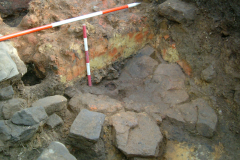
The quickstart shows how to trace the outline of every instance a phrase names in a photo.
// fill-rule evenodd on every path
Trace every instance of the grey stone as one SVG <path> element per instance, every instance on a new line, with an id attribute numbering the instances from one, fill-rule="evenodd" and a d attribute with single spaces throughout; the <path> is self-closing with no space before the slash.
<path id="1" fill-rule="evenodd" d="M 0 120 L 4 120 L 3 113 L 2 114 L 3 104 L 5 103 L 1 103 L 0 101 Z"/>
<path id="2" fill-rule="evenodd" d="M 114 127 L 115 132 L 116 142 L 118 146 L 123 146 L 127 145 L 129 133 L 131 128 L 132 129 L 134 128 L 138 125 L 138 121 L 137 114 L 133 112 L 121 112 L 116 114 L 111 117 L 113 127 Z"/>
<path id="3" fill-rule="evenodd" d="M 180 111 L 181 115 L 183 118 L 185 122 L 185 128 L 189 130 L 190 131 L 195 131 L 196 125 L 198 118 L 198 109 L 196 105 L 194 103 L 190 102 L 191 103 L 187 103 L 180 105 L 176 106 L 176 108 Z"/>
<path id="4" fill-rule="evenodd" d="M 162 144 L 163 137 L 158 126 L 157 125 L 146 113 L 138 113 L 136 117 L 131 115 L 136 113 L 127 112 L 129 113 L 118 113 L 115 118 L 113 115 L 113 126 L 116 133 L 115 135 L 116 141 L 116 146 L 128 157 L 155 157 L 159 156 L 160 148 Z M 128 114 L 128 116 L 124 115 Z M 137 121 L 138 123 L 135 122 Z"/>
<path id="5" fill-rule="evenodd" d="M 216 114 L 215 112 L 204 99 L 199 98 L 199 99 L 194 100 L 193 102 L 198 108 L 198 119 L 196 127 L 198 133 L 203 136 L 208 137 L 210 137 L 209 138 L 213 136 L 216 129 L 218 119 Z"/>
<path id="6" fill-rule="evenodd" d="M 152 47 L 148 45 L 145 46 L 145 47 L 138 51 L 136 57 L 147 56 L 149 56 L 155 52 L 155 49 Z"/>
<path id="7" fill-rule="evenodd" d="M 74 89 L 76 88 L 72 87 L 67 87 L 64 92 L 64 96 L 68 97 L 66 98 L 71 98 L 75 95 L 79 93 L 80 92 Z"/>
<path id="8" fill-rule="evenodd" d="M 14 143 L 19 142 L 24 142 L 30 140 L 34 135 L 37 132 L 39 125 L 29 126 L 19 126 L 14 124 L 10 121 L 6 121 L 0 120 L 0 140 L 2 140 L 4 142 L 8 142 L 11 144 L 9 145 L 14 145 Z"/>
<path id="9" fill-rule="evenodd" d="M 170 20 L 175 21 L 179 23 L 188 23 L 194 20 L 196 12 L 196 8 L 194 5 L 183 2 L 179 0 L 168 0 L 163 3 L 159 5 L 158 10 L 159 8 L 159 14 L 169 19 Z"/>
<path id="10" fill-rule="evenodd" d="M 80 94 L 76 95 L 70 100 L 69 105 L 70 109 L 74 112 L 79 113 L 80 110 L 84 108 L 85 108 L 92 111 L 100 112 L 106 114 L 113 114 L 118 111 L 123 110 L 123 107 L 120 101 L 116 100 L 104 95 L 99 95 L 99 96 L 88 93 L 84 94 Z"/>
<path id="11" fill-rule="evenodd" d="M 206 68 L 206 69 L 202 71 L 201 75 L 202 79 L 206 81 L 207 82 L 212 82 L 212 80 L 216 77 L 216 73 L 213 66 L 212 65 Z"/>
<path id="12" fill-rule="evenodd" d="M 9 119 L 13 116 L 15 112 L 19 111 L 27 106 L 27 104 L 26 100 L 18 98 L 14 99 L 11 99 L 4 102 L 3 102 L 2 106 L 3 104 L 2 112 L 4 119 L 8 120 Z"/>
<path id="13" fill-rule="evenodd" d="M 55 128 L 56 126 L 64 124 L 63 123 L 63 122 L 62 118 L 58 116 L 58 115 L 54 113 L 54 115 L 53 113 L 50 117 L 49 115 L 49 118 L 46 124 L 50 126 L 51 128 Z"/>
<path id="14" fill-rule="evenodd" d="M 47 113 L 46 113 L 44 108 L 41 106 L 36 106 L 38 107 L 33 107 L 24 109 L 15 113 L 12 117 L 11 119 L 12 123 L 16 124 L 17 125 L 21 125 L 30 126 L 42 123 L 43 124 L 45 123 L 48 117 Z"/>
<path id="15" fill-rule="evenodd" d="M 171 91 L 166 91 L 162 93 L 163 100 L 165 103 L 174 104 L 178 104 L 186 101 L 187 99 L 188 101 L 189 96 L 185 90 L 169 90 Z"/>
<path id="16" fill-rule="evenodd" d="M 17 48 L 14 48 L 11 41 L 4 41 L 6 42 L 1 42 L 0 45 L 0 52 L 2 51 L 8 53 L 10 56 L 12 60 L 13 60 L 17 67 L 18 72 L 23 76 L 27 71 L 27 68 L 23 61 L 22 61 L 18 55 L 18 53 L 16 49 Z"/>
<path id="17" fill-rule="evenodd" d="M 155 60 L 147 56 L 141 56 L 143 57 L 139 57 L 135 58 L 126 65 L 125 70 L 129 72 L 128 73 L 133 77 L 131 78 L 145 78 L 150 75 L 152 74 L 153 70 L 158 64 L 159 63 Z M 134 59 L 134 63 L 133 61 Z"/>
<path id="18" fill-rule="evenodd" d="M 176 64 L 159 64 L 154 73 L 154 76 L 156 76 L 155 78 L 156 81 L 158 78 L 157 76 L 166 75 L 164 76 L 171 77 L 173 79 L 185 79 L 185 76 L 180 67 Z"/>
<path id="19" fill-rule="evenodd" d="M 5 42 L 0 42 L 0 82 L 4 80 L 6 80 L 15 76 L 19 74 L 18 70 L 16 65 L 10 56 L 7 50 L 5 49 L 8 48 Z"/>
<path id="20" fill-rule="evenodd" d="M 67 108 L 67 100 L 64 96 L 58 95 L 54 95 L 56 96 L 51 96 L 40 99 L 36 101 L 32 104 L 32 107 L 36 107 L 40 106 L 44 107 L 47 114 L 50 115 L 56 112 L 60 112 L 62 110 Z"/>
<path id="21" fill-rule="evenodd" d="M 75 146 L 81 148 L 86 149 L 84 148 L 90 147 L 95 143 L 97 142 L 100 137 L 100 135 L 105 118 L 105 115 L 101 113 L 94 112 L 86 110 L 87 109 L 82 109 L 74 121 L 70 129 L 69 138 L 70 143 Z"/>
<path id="22" fill-rule="evenodd" d="M 51 142 L 51 144 L 42 152 L 40 156 L 37 160 L 77 160 L 73 155 L 69 153 L 68 149 L 66 148 L 64 144 L 60 143 L 61 142 L 53 141 L 55 142 Z"/>
<path id="23" fill-rule="evenodd" d="M 0 89 L 0 100 L 7 100 L 13 98 L 14 92 L 12 86 L 10 86 Z"/>

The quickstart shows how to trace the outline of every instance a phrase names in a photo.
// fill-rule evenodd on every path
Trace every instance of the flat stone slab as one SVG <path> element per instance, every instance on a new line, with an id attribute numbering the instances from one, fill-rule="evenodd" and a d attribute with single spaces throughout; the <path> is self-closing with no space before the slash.
<path id="1" fill-rule="evenodd" d="M 94 112 L 84 109 L 83 108 L 74 121 L 70 129 L 69 138 L 71 142 L 71 144 L 75 146 L 80 148 L 84 148 L 92 146 L 93 144 L 97 142 L 100 137 L 100 135 L 105 118 L 105 115 L 101 113 L 95 112 Z"/>
<path id="2" fill-rule="evenodd" d="M 27 106 L 27 104 L 26 100 L 19 98 L 15 98 L 17 99 L 11 99 L 3 102 L 0 102 L 1 103 L 2 103 L 2 110 L 3 118 L 6 120 L 10 119 L 15 113 L 15 112 L 19 111 Z"/>
<path id="3" fill-rule="evenodd" d="M 40 99 L 36 101 L 32 104 L 32 107 L 36 107 L 40 106 L 44 107 L 45 110 L 48 115 L 51 115 L 56 112 L 60 112 L 62 110 L 67 108 L 67 100 L 64 96 L 58 95 L 54 95 L 56 96 L 51 96 Z"/>
<path id="4" fill-rule="evenodd" d="M 0 89 L 0 100 L 7 100 L 13 98 L 14 92 L 12 86 L 10 86 Z"/>
<path id="5" fill-rule="evenodd" d="M 16 124 L 17 125 L 21 125 L 30 126 L 34 125 L 39 124 L 42 122 L 45 123 L 48 117 L 47 113 L 46 113 L 44 108 L 41 106 L 36 106 L 38 107 L 33 107 L 24 109 L 15 113 L 12 117 L 11 119 L 12 123 Z"/>
<path id="6" fill-rule="evenodd" d="M 187 99 L 188 101 L 189 96 L 185 90 L 169 90 L 171 91 L 166 91 L 162 93 L 162 97 L 164 102 L 166 103 L 173 104 L 178 104 L 186 101 Z"/>
<path id="7" fill-rule="evenodd" d="M 117 112 L 118 111 L 123 110 L 123 107 L 120 101 L 116 100 L 104 95 L 100 95 L 98 96 L 88 93 L 84 94 L 80 94 L 76 95 L 71 99 L 69 103 L 69 108 L 70 106 L 71 110 L 77 113 L 82 109 L 85 108 L 92 111 L 99 112 L 106 114 L 113 114 Z"/>
<path id="8" fill-rule="evenodd" d="M 51 117 L 50 115 L 46 124 L 52 128 L 52 129 L 59 125 L 62 125 L 64 123 L 61 117 L 60 117 L 56 114 L 55 113 L 51 115 Z"/>
<path id="9" fill-rule="evenodd" d="M 73 155 L 69 153 L 68 149 L 66 148 L 64 144 L 63 144 L 59 142 L 55 141 L 53 142 L 45 149 L 44 150 L 41 154 L 39 158 L 36 160 L 77 160 Z"/>
<path id="10" fill-rule="evenodd" d="M 116 137 L 116 146 L 128 157 L 157 157 L 159 153 L 159 148 L 163 139 L 163 137 L 158 126 L 157 126 L 156 122 L 145 113 L 139 113 L 135 115 L 134 114 L 136 113 L 132 112 L 127 112 L 125 113 L 120 113 L 113 116 L 112 119 L 113 126 L 115 130 L 116 134 L 115 139 Z"/>

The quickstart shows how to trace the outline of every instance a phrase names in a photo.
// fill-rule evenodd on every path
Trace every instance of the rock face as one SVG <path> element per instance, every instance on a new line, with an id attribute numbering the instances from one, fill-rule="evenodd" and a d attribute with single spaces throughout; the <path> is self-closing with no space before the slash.
<path id="1" fill-rule="evenodd" d="M 19 74 L 16 64 L 14 62 L 7 51 L 5 46 L 6 46 L 5 42 L 1 42 L 0 45 L 0 49 L 1 47 L 0 52 L 0 82 L 4 80 L 6 80 L 15 76 Z"/>
<path id="2" fill-rule="evenodd" d="M 13 116 L 15 112 L 19 111 L 27 106 L 27 104 L 26 100 L 18 98 L 14 99 L 11 99 L 4 102 L 1 102 L 3 107 L 2 110 L 2 112 L 4 119 L 8 120 L 9 119 Z"/>
<path id="3" fill-rule="evenodd" d="M 10 122 L 12 121 L 6 121 L 0 120 L 0 140 L 4 142 L 12 144 L 12 145 L 17 142 L 23 142 L 27 141 L 31 139 L 38 129 L 39 125 L 27 126 L 19 126 L 12 123 Z"/>
<path id="4" fill-rule="evenodd" d="M 179 23 L 186 23 L 194 20 L 196 10 L 195 6 L 192 5 L 181 1 L 179 0 L 168 0 L 163 3 L 159 5 L 159 14 L 163 16 L 164 16 L 170 20 L 175 21 Z"/>
<path id="5" fill-rule="evenodd" d="M 45 123 L 48 117 L 47 114 L 42 106 L 39 106 L 35 107 L 27 108 L 17 112 L 13 115 L 11 120 L 13 124 L 20 125 L 30 126 L 38 124 L 41 122 Z"/>
<path id="6" fill-rule="evenodd" d="M 43 98 L 38 100 L 32 104 L 32 107 L 37 107 L 41 106 L 44 107 L 45 110 L 48 115 L 50 115 L 56 112 L 59 112 L 63 110 L 64 109 L 66 109 L 67 105 L 67 100 L 64 96 L 58 95 L 54 95 L 56 96 L 51 96 Z"/>
<path id="7" fill-rule="evenodd" d="M 49 118 L 46 124 L 52 128 L 52 129 L 59 125 L 62 125 L 63 123 L 63 122 L 62 118 L 58 116 L 58 115 L 54 113 L 54 115 L 53 113 L 50 117 L 49 115 Z"/>
<path id="8" fill-rule="evenodd" d="M 161 146 L 161 142 L 162 144 L 163 137 L 156 123 L 145 113 L 139 113 L 137 114 L 133 112 L 125 112 L 127 113 L 121 112 L 123 113 L 119 113 L 112 116 L 113 126 L 115 131 L 116 145 L 127 157 L 157 157 L 159 153 L 159 149 Z"/>
<path id="9" fill-rule="evenodd" d="M 77 160 L 74 156 L 70 154 L 68 150 L 65 146 L 65 145 L 59 142 L 55 142 L 57 141 L 53 142 L 42 152 L 40 156 L 37 160 Z"/>
<path id="10" fill-rule="evenodd" d="M 69 135 L 69 139 L 71 144 L 77 147 L 85 149 L 92 146 L 99 140 L 103 124 L 105 119 L 105 115 L 101 113 L 94 112 L 86 110 L 87 109 L 82 109 L 74 121 L 71 127 Z"/>
<path id="11" fill-rule="evenodd" d="M 21 75 L 22 76 L 27 72 L 27 68 L 23 61 L 20 58 L 16 49 L 17 48 L 14 48 L 12 44 L 10 43 L 12 42 L 4 41 L 6 42 L 1 42 L 0 45 L 1 50 L 4 51 L 4 52 L 9 54 L 12 60 L 13 60 L 17 67 L 18 71 Z"/>
<path id="12" fill-rule="evenodd" d="M 13 98 L 14 92 L 12 86 L 10 86 L 0 89 L 0 100 L 7 100 Z"/>
<path id="13" fill-rule="evenodd" d="M 106 114 L 110 114 L 117 113 L 115 112 L 123 109 L 123 107 L 119 101 L 104 95 L 100 95 L 98 96 L 87 93 L 85 94 L 80 94 L 76 95 L 70 100 L 69 105 L 72 111 L 79 113 L 80 110 L 84 108 L 88 109 L 92 111 L 100 112 Z"/>

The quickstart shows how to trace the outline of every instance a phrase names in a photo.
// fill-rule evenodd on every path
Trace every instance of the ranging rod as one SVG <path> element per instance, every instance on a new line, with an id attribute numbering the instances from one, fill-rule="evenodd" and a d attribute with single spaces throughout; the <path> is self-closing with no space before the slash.
<path id="1" fill-rule="evenodd" d="M 46 25 L 34 28 L 22 31 L 15 33 L 9 35 L 3 36 L 0 37 L 0 41 L 2 41 L 6 40 L 20 36 L 22 36 L 31 33 L 47 29 L 63 25 L 69 23 L 70 23 L 81 20 L 97 16 L 120 10 L 129 8 L 134 7 L 140 4 L 141 3 L 135 2 L 137 3 L 133 3 L 125 5 L 118 7 L 113 8 L 105 10 L 92 13 L 85 15 L 72 18 L 64 20 L 57 22 L 56 22 Z"/>

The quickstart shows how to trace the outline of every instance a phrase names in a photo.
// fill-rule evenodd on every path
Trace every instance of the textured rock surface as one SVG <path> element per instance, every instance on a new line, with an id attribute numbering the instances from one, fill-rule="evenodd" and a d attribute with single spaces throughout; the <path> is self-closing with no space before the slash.
<path id="1" fill-rule="evenodd" d="M 17 48 L 14 48 L 11 42 L 7 41 L 3 42 L 1 42 L 0 45 L 1 50 L 0 51 L 2 51 L 9 54 L 14 63 L 16 64 L 18 71 L 21 75 L 22 76 L 27 72 L 27 68 L 23 61 L 20 58 L 16 49 Z"/>
<path id="2" fill-rule="evenodd" d="M 84 94 L 79 94 L 75 96 L 70 100 L 69 105 L 72 111 L 79 113 L 80 110 L 84 108 L 88 109 L 92 111 L 100 112 L 106 114 L 112 114 L 118 111 L 123 109 L 123 106 L 122 106 L 120 101 L 116 100 L 104 95 L 100 95 L 98 96 L 91 94 L 88 93 Z"/>
<path id="3" fill-rule="evenodd" d="M 60 112 L 61 110 L 66 109 L 67 105 L 67 100 L 64 96 L 58 95 L 54 95 L 56 96 L 51 96 L 40 99 L 36 101 L 32 104 L 32 107 L 36 107 L 40 106 L 44 107 L 47 114 L 50 115 L 56 112 Z"/>
<path id="4" fill-rule="evenodd" d="M 15 76 L 19 74 L 18 70 L 16 65 L 12 59 L 9 54 L 6 50 L 5 46 L 6 46 L 5 42 L 1 42 L 0 45 L 1 46 L 0 51 L 0 82 L 4 80 L 6 80 Z"/>
<path id="5" fill-rule="evenodd" d="M 14 92 L 12 86 L 10 86 L 0 89 L 0 100 L 7 100 L 13 98 Z"/>
<path id="6" fill-rule="evenodd" d="M 117 114 L 112 117 L 114 129 L 116 133 L 116 144 L 119 149 L 128 157 L 157 157 L 160 151 L 159 150 L 159 146 L 160 148 L 163 138 L 163 137 L 157 125 L 146 113 L 142 113 L 136 114 L 132 112 L 128 112 L 126 113 L 121 113 Z"/>
<path id="7" fill-rule="evenodd" d="M 30 140 L 34 135 L 38 129 L 39 125 L 29 126 L 19 126 L 12 123 L 10 122 L 12 121 L 6 121 L 0 120 L 0 136 L 1 134 L 0 140 L 7 143 L 13 144 L 17 142 L 24 142 Z"/>
<path id="8" fill-rule="evenodd" d="M 2 112 L 4 119 L 8 120 L 9 119 L 13 116 L 15 112 L 19 111 L 27 106 L 27 104 L 26 100 L 18 98 L 14 99 L 12 99 L 2 102 L 1 102 L 3 107 L 2 110 Z"/>
<path id="9" fill-rule="evenodd" d="M 177 21 L 175 22 L 182 23 L 186 23 L 194 20 L 196 10 L 195 6 L 181 1 L 179 0 L 168 0 L 163 3 L 159 5 L 159 14 L 163 16 L 164 16 L 170 20 Z"/>
<path id="10" fill-rule="evenodd" d="M 51 115 L 51 117 L 50 115 L 46 124 L 50 126 L 51 128 L 55 128 L 56 126 L 61 125 L 64 123 L 61 117 L 60 117 L 56 114 L 55 113 Z"/>
<path id="11" fill-rule="evenodd" d="M 78 160 L 71 154 L 70 154 L 68 150 L 65 146 L 65 145 L 59 142 L 55 141 L 56 142 L 53 142 L 42 152 L 40 156 L 37 160 Z"/>
<path id="12" fill-rule="evenodd" d="M 85 148 L 90 147 L 99 140 L 101 131 L 105 119 L 105 115 L 101 113 L 94 112 L 84 109 L 83 108 L 74 121 L 71 127 L 69 135 L 69 140 L 71 144 L 77 147 L 81 148 Z"/>
<path id="13" fill-rule="evenodd" d="M 21 125 L 30 126 L 38 124 L 40 124 L 42 121 L 43 125 L 46 121 L 48 117 L 47 113 L 46 113 L 44 108 L 42 106 L 39 106 L 35 107 L 27 108 L 17 112 L 13 115 L 11 119 L 12 123 L 16 124 L 17 125 Z"/>

